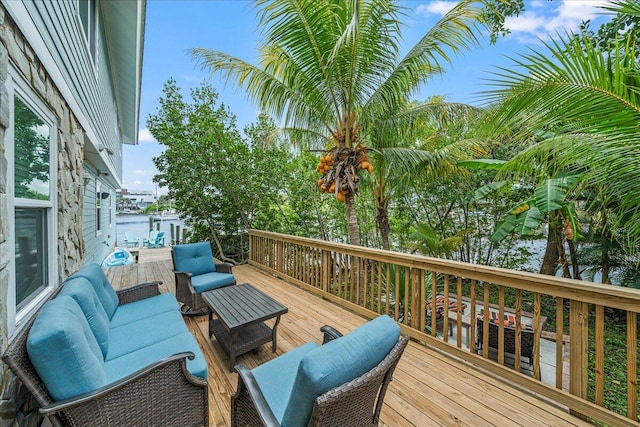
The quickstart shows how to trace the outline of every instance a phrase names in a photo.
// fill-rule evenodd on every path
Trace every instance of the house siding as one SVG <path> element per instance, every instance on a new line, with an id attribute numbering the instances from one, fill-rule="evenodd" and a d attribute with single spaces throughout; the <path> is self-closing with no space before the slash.
<path id="1" fill-rule="evenodd" d="M 109 63 L 102 37 L 103 31 L 99 23 L 96 44 L 95 62 L 89 53 L 82 26 L 77 15 L 77 1 L 27 1 L 23 2 L 0 0 L 0 354 L 4 352 L 10 339 L 7 313 L 8 299 L 11 230 L 7 221 L 12 203 L 8 198 L 7 163 L 14 161 L 5 155 L 5 147 L 13 142 L 5 139 L 5 131 L 9 127 L 10 105 L 6 84 L 10 62 L 33 91 L 52 112 L 56 120 L 56 166 L 57 172 L 55 213 L 57 225 L 57 277 L 50 279 L 55 286 L 88 262 L 100 262 L 115 246 L 115 219 L 109 219 L 110 212 L 115 212 L 115 190 L 121 179 L 122 168 L 121 147 L 122 136 L 120 132 L 113 86 L 109 70 Z M 41 420 L 30 398 L 20 391 L 21 386 L 5 365 L 0 362 L 0 425 L 41 425 Z M 112 196 L 103 200 L 101 209 L 102 227 L 101 233 L 96 233 L 95 208 L 95 181 L 100 180 L 101 191 L 110 192 Z M 43 52 L 29 43 L 40 36 L 47 52 L 44 58 L 39 57 L 37 52 Z M 36 37 L 33 31 L 21 32 L 26 20 L 38 29 Z M 17 8 L 28 11 L 28 18 L 21 12 L 16 23 L 12 14 Z M 110 155 L 95 148 L 103 146 L 114 153 Z M 84 177 L 90 178 L 85 186 Z"/>

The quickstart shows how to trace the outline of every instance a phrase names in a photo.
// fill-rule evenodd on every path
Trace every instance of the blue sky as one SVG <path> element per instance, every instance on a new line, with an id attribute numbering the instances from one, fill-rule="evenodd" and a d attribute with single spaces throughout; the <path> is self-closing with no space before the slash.
<path id="1" fill-rule="evenodd" d="M 146 128 L 147 116 L 156 112 L 163 85 L 170 78 L 174 78 L 184 94 L 204 81 L 209 81 L 220 93 L 220 101 L 226 104 L 236 116 L 239 130 L 256 120 L 257 110 L 242 93 L 231 87 L 225 87 L 219 79 L 200 69 L 186 53 L 187 48 L 202 47 L 228 53 L 255 64 L 260 35 L 251 1 L 235 0 L 148 0 L 147 7 L 138 146 L 125 145 L 123 149 L 123 188 L 130 190 L 147 190 L 155 192 L 156 187 L 152 180 L 156 170 L 151 159 L 162 152 L 163 146 L 154 140 Z M 496 67 L 511 65 L 510 58 L 541 46 L 541 41 L 559 32 L 577 29 L 582 20 L 593 19 L 592 28 L 597 28 L 606 17 L 599 16 L 597 6 L 604 2 L 597 0 L 536 0 L 526 2 L 526 12 L 519 17 L 509 19 L 507 25 L 513 32 L 495 45 L 490 45 L 486 36 L 481 46 L 454 59 L 444 75 L 429 82 L 415 98 L 421 101 L 432 95 L 444 95 L 448 101 L 478 105 L 478 93 L 487 88 L 484 81 Z M 406 49 L 412 47 L 455 2 L 415 0 L 402 2 L 408 9 L 402 32 Z"/>

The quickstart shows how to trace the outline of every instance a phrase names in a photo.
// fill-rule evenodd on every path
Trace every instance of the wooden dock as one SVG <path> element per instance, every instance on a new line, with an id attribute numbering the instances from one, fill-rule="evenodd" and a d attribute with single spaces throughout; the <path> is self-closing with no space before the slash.
<path id="1" fill-rule="evenodd" d="M 482 372 L 471 365 L 412 341 L 401 358 L 386 396 L 381 415 L 381 425 L 386 426 L 556 426 L 586 426 L 591 424 L 570 415 L 564 410 Z M 249 282 L 288 307 L 290 311 L 283 316 L 278 329 L 278 348 L 276 353 L 270 352 L 270 344 L 238 357 L 238 361 L 252 368 L 309 341 L 321 342 L 320 326 L 328 324 L 343 332 L 347 332 L 364 323 L 366 319 L 283 281 L 266 274 L 248 265 L 233 268 L 238 283 Z M 228 371 L 228 359 L 214 338 L 208 338 L 206 317 L 185 318 L 190 329 L 203 349 L 209 365 L 209 406 L 211 426 L 230 426 L 230 398 L 237 386 L 237 374 Z M 116 288 L 127 287 L 144 281 L 161 280 L 163 292 L 174 292 L 175 287 L 169 248 L 141 249 L 138 264 L 107 269 L 107 275 Z"/>

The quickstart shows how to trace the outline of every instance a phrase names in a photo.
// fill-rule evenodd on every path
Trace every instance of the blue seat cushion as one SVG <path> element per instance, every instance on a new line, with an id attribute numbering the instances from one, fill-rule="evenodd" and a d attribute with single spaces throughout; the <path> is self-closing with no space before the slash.
<path id="1" fill-rule="evenodd" d="M 70 278 L 83 277 L 87 279 L 93 286 L 98 296 L 109 319 L 112 317 L 118 306 L 119 302 L 117 295 L 101 268 L 98 264 L 93 263 L 85 266 L 70 276 Z"/>
<path id="2" fill-rule="evenodd" d="M 233 284 L 235 282 L 235 278 L 233 274 L 215 272 L 211 272 L 191 277 L 191 282 L 193 287 L 198 294 L 203 292 Z"/>
<path id="3" fill-rule="evenodd" d="M 58 297 L 66 295 L 72 297 L 80 307 L 100 347 L 103 358 L 107 355 L 109 344 L 109 320 L 105 311 L 91 283 L 85 277 L 77 277 L 66 281 Z"/>
<path id="4" fill-rule="evenodd" d="M 193 375 L 207 380 L 207 363 L 204 356 L 195 339 L 191 333 L 187 332 L 175 336 L 105 362 L 104 368 L 107 382 L 110 383 L 121 379 L 137 371 L 174 354 L 186 351 L 194 352 L 195 356 L 193 360 L 187 360 L 187 369 Z"/>
<path id="5" fill-rule="evenodd" d="M 253 369 L 252 372 L 263 394 L 276 418 L 281 422 L 297 371 L 298 366 L 302 357 L 312 350 L 318 347 L 317 343 L 311 342 L 296 348 Z"/>
<path id="6" fill-rule="evenodd" d="M 153 316 L 154 315 L 170 311 L 179 311 L 180 307 L 174 295 L 167 293 L 158 295 L 118 306 L 115 312 L 110 319 L 110 327 L 113 328 Z"/>
<path id="7" fill-rule="evenodd" d="M 188 331 L 188 329 L 179 311 L 169 311 L 146 318 L 110 329 L 109 333 L 109 350 L 104 361 L 108 361 L 151 345 Z"/>
<path id="8" fill-rule="evenodd" d="M 310 418 L 316 397 L 334 388 L 350 381 L 364 374 L 380 363 L 398 341 L 400 333 L 400 327 L 389 317 L 384 315 L 368 322 L 344 336 L 329 342 L 305 354 L 300 362 L 287 404 L 280 424 L 284 427 L 299 427 L 306 426 Z"/>
<path id="9" fill-rule="evenodd" d="M 177 245 L 172 248 L 172 253 L 175 269 L 179 272 L 188 272 L 195 276 L 216 271 L 216 269 L 210 243 L 208 242 L 198 242 L 189 244 Z"/>
<path id="10" fill-rule="evenodd" d="M 58 296 L 43 306 L 29 332 L 27 340 L 27 351 L 31 361 L 54 401 L 59 401 L 92 391 L 106 384 L 106 377 L 101 350 L 79 305 L 69 296 Z"/>

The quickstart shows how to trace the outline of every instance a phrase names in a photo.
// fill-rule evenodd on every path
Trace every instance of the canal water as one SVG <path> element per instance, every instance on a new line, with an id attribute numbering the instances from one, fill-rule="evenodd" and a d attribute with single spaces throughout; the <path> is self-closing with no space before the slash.
<path id="1" fill-rule="evenodd" d="M 149 238 L 149 216 L 145 214 L 141 215 L 135 214 L 123 214 L 119 215 L 116 215 L 116 235 L 117 239 L 116 246 L 125 246 L 125 232 L 132 232 L 139 238 L 141 243 L 143 239 Z M 153 223 L 153 229 L 157 230 L 158 225 L 161 226 L 159 230 L 165 232 L 165 243 L 170 243 L 171 235 L 171 224 L 180 227 L 180 233 L 183 234 L 184 228 L 184 223 L 179 219 L 162 219 Z"/>

